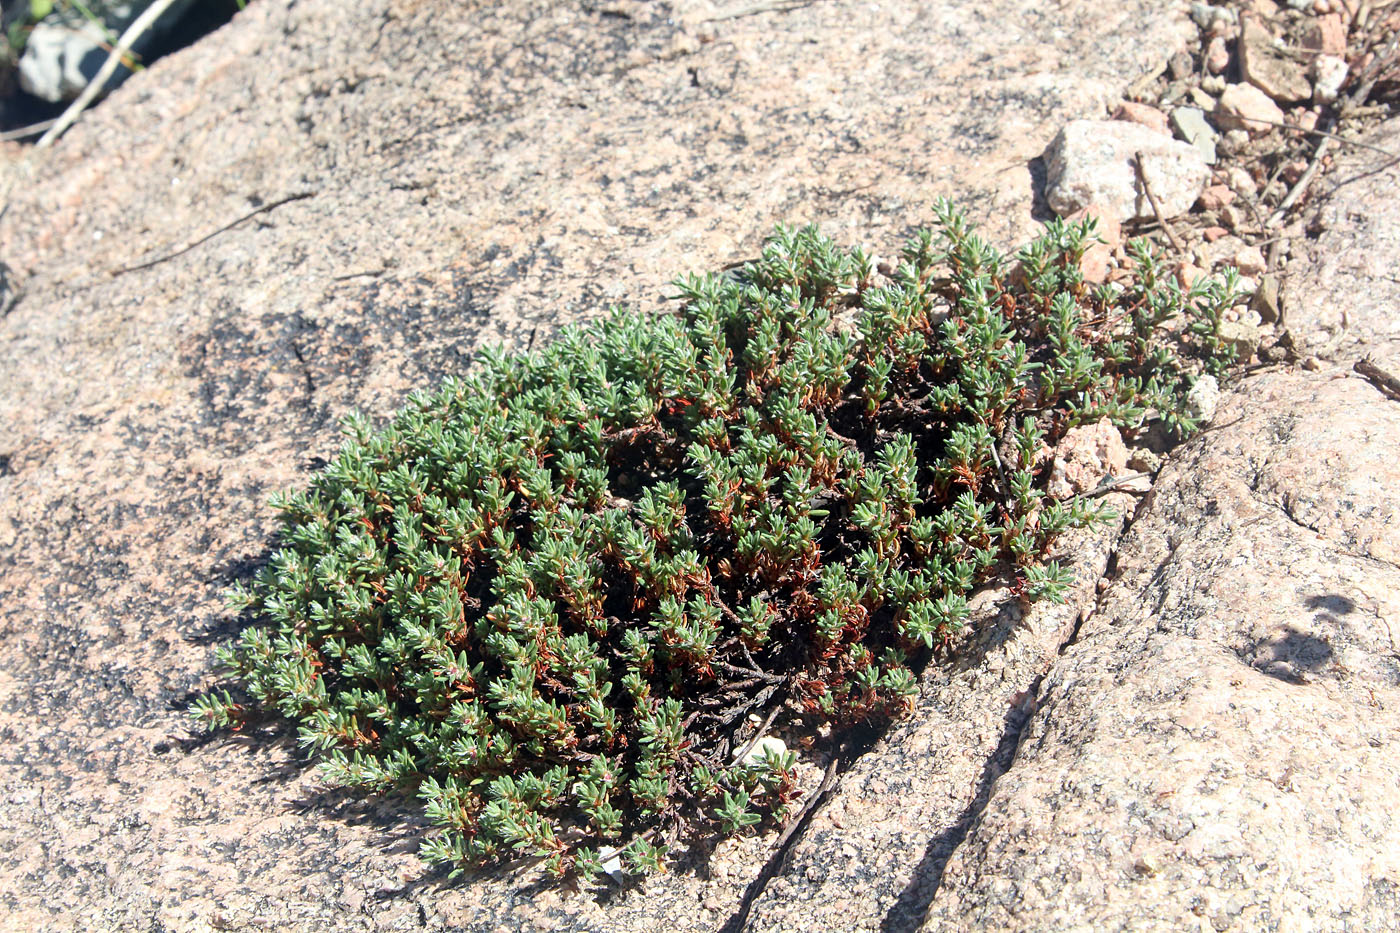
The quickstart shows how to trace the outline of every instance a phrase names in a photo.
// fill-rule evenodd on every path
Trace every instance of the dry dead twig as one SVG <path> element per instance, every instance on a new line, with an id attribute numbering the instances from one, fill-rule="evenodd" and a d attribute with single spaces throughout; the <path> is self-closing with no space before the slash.
<path id="1" fill-rule="evenodd" d="M 1364 378 L 1385 395 L 1393 400 L 1400 401 L 1400 379 L 1377 366 L 1369 359 L 1363 359 L 1354 364 L 1353 370 Z"/>
<path id="2" fill-rule="evenodd" d="M 700 21 L 705 23 L 725 21 L 760 14 L 766 12 L 784 12 L 799 9 L 814 4 L 817 0 L 764 0 L 764 1 L 745 6 L 722 11 Z"/>
<path id="3" fill-rule="evenodd" d="M 1143 154 L 1139 151 L 1134 153 L 1134 162 L 1139 180 L 1159 225 L 1166 234 L 1174 250 L 1180 254 L 1185 254 L 1185 247 L 1177 236 L 1167 224 L 1156 199 L 1152 192 L 1145 173 Z"/>
<path id="4" fill-rule="evenodd" d="M 213 238 L 257 216 L 289 203 L 314 197 L 317 192 L 307 191 L 293 194 L 282 198 L 251 211 L 179 249 L 145 262 L 130 266 L 114 269 L 109 273 L 112 278 L 128 273 L 146 269 L 178 257 L 192 250 Z"/>
<path id="5" fill-rule="evenodd" d="M 1270 217 L 1265 229 L 1273 228 L 1282 222 L 1299 198 L 1305 193 L 1320 170 L 1324 158 L 1333 142 L 1332 138 L 1324 137 L 1320 141 L 1308 166 L 1291 189 L 1280 203 L 1274 214 Z"/>
<path id="6" fill-rule="evenodd" d="M 43 149 L 52 145 L 78 118 L 100 93 L 125 56 L 129 54 L 134 44 L 172 4 L 175 0 L 155 0 L 124 32 L 100 69 L 81 94 L 35 144 L 37 149 Z"/>

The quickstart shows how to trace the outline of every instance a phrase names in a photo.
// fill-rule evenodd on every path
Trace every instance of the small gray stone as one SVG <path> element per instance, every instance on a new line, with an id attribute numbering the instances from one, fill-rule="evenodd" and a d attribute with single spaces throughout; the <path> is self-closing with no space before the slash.
<path id="1" fill-rule="evenodd" d="M 1263 323 L 1274 323 L 1281 320 L 1281 315 L 1278 279 L 1272 275 L 1264 275 L 1260 280 L 1251 302 L 1251 309 L 1258 314 Z"/>
<path id="2" fill-rule="evenodd" d="M 46 101 L 57 102 L 76 97 L 96 74 L 105 57 L 100 50 L 101 35 L 87 30 L 78 31 L 40 21 L 31 32 L 17 67 L 19 84 L 24 91 Z M 109 81 L 106 90 L 110 91 L 131 73 L 122 65 Z"/>
<path id="3" fill-rule="evenodd" d="M 1237 362 L 1246 363 L 1254 356 L 1261 342 L 1261 335 L 1258 328 L 1244 322 L 1223 322 L 1219 328 L 1219 334 L 1223 342 L 1233 347 L 1235 351 Z"/>
<path id="4" fill-rule="evenodd" d="M 1210 30 L 1214 21 L 1222 21 L 1228 24 L 1234 24 L 1237 20 L 1237 14 L 1234 9 L 1217 6 L 1202 2 L 1193 2 L 1190 7 L 1190 16 L 1197 26 L 1204 30 Z"/>
<path id="5" fill-rule="evenodd" d="M 1065 125 L 1047 150 L 1047 202 L 1061 217 L 1093 204 L 1122 220 L 1153 218 L 1154 210 L 1137 177 L 1136 154 L 1143 155 L 1143 173 L 1164 217 L 1173 217 L 1188 211 L 1208 181 L 1211 169 L 1200 151 L 1193 146 L 1174 140 L 1141 126 L 1120 121 L 1075 120 Z"/>
<path id="6" fill-rule="evenodd" d="M 1218 382 L 1213 376 L 1203 375 L 1196 380 L 1186 397 L 1186 407 L 1189 415 L 1202 424 L 1209 424 L 1214 418 L 1221 394 Z"/>
<path id="7" fill-rule="evenodd" d="M 112 2 L 89 0 L 88 8 L 100 23 L 89 19 L 74 6 L 64 4 L 49 14 L 32 29 L 17 67 L 20 85 L 27 92 L 47 101 L 58 102 L 78 97 L 99 71 L 108 57 L 109 34 L 120 35 L 154 0 L 131 0 Z M 194 5 L 195 0 L 176 0 L 132 46 L 135 56 L 145 57 Z M 108 81 L 104 93 L 112 90 L 133 73 L 122 64 Z"/>
<path id="8" fill-rule="evenodd" d="M 1181 107 L 1173 110 L 1170 115 L 1171 124 L 1177 135 L 1195 148 L 1207 164 L 1214 164 L 1217 158 L 1216 141 L 1219 135 L 1206 118 L 1203 110 L 1195 107 Z"/>
<path id="9" fill-rule="evenodd" d="M 1320 104 L 1330 104 L 1336 100 L 1348 76 L 1349 69 L 1347 63 L 1339 57 L 1328 55 L 1320 55 L 1314 62 L 1311 69 L 1314 78 L 1313 91 L 1313 100 Z"/>

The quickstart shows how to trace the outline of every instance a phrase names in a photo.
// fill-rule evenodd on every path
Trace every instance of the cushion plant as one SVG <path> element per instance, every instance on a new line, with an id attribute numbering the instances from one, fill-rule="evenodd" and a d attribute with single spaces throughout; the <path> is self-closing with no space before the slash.
<path id="1" fill-rule="evenodd" d="M 838 247 L 812 229 L 778 228 L 759 259 L 731 273 L 687 277 L 675 283 L 682 303 L 676 315 L 622 313 L 564 330 L 545 348 L 528 353 L 488 351 L 473 372 L 418 395 L 381 431 L 351 416 L 343 451 L 307 488 L 275 499 L 285 523 L 278 552 L 235 601 L 257 620 L 218 655 L 248 695 L 208 694 L 195 712 L 210 725 L 239 725 L 257 705 L 290 718 L 332 782 L 373 790 L 414 789 L 439 830 L 422 846 L 426 858 L 458 868 L 518 854 L 541 857 L 553 873 L 598 873 L 609 849 L 620 849 L 631 872 L 658 869 L 666 842 L 709 827 L 732 833 L 783 811 L 795 797 L 793 753 L 736 756 L 749 716 L 784 704 L 838 724 L 885 720 L 911 708 L 921 664 L 949 648 L 968 619 L 968 592 L 994 573 L 1010 574 L 1026 598 L 1061 597 L 1070 574 L 1046 553 L 1060 533 L 1107 517 L 1093 500 L 1048 498 L 1044 451 L 1074 425 L 1106 417 L 1131 433 L 1158 419 L 1177 435 L 1193 429 L 1183 400 L 1197 374 L 1229 362 L 1217 328 L 1235 296 L 1230 281 L 1180 289 L 1145 242 L 1130 245 L 1135 273 L 1127 286 L 1087 287 L 1078 269 L 1094 228 L 1055 221 L 1011 263 L 972 233 L 959 213 L 941 203 L 934 229 L 914 236 L 895 267 Z M 1184 313 L 1188 327 L 1163 327 Z"/>

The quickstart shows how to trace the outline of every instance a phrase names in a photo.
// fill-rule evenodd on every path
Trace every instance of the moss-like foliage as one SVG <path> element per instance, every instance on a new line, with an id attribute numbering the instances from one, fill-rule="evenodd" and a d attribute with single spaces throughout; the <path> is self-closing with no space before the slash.
<path id="1" fill-rule="evenodd" d="M 1028 598 L 1059 596 L 1070 574 L 1044 555 L 1058 534 L 1104 516 L 1087 500 L 1053 501 L 1044 494 L 1045 449 L 1074 424 L 1108 417 L 1130 431 L 1157 417 L 1186 432 L 1183 398 L 1196 372 L 1214 363 L 1220 315 L 1234 298 L 1227 282 L 1182 292 L 1140 243 L 1133 285 L 1087 290 L 1078 269 L 1093 228 L 1056 222 L 1010 266 L 944 204 L 935 230 L 915 236 L 892 269 L 807 230 L 778 229 L 759 260 L 734 273 L 679 280 L 680 312 L 662 317 L 623 313 L 563 332 L 545 349 L 524 355 L 490 351 L 473 373 L 415 397 L 383 431 L 351 418 L 345 448 L 309 488 L 277 499 L 285 524 L 280 551 L 236 601 L 259 619 L 219 656 L 257 703 L 294 720 L 332 782 L 378 790 L 415 788 L 439 831 L 423 846 L 426 858 L 458 867 L 521 854 L 542 857 L 555 873 L 600 871 L 610 848 L 620 848 L 630 871 L 656 870 L 666 842 L 705 828 L 734 832 L 784 810 L 795 797 L 792 754 L 739 758 L 747 717 L 785 703 L 840 724 L 895 716 L 913 704 L 917 668 L 965 626 L 969 590 L 995 572 L 1010 573 Z M 197 714 L 213 725 L 238 724 L 250 711 L 226 692 L 201 700 Z M 1191 324 L 1164 340 L 1162 324 L 1185 312 Z"/>

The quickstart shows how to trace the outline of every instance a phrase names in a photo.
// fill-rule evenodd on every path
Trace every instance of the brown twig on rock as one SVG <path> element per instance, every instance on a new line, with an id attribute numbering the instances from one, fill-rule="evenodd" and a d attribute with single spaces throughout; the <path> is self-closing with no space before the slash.
<path id="1" fill-rule="evenodd" d="M 1354 364 L 1353 370 L 1363 377 L 1385 395 L 1393 400 L 1400 401 L 1400 380 L 1377 366 L 1369 359 L 1362 359 Z"/>
<path id="2" fill-rule="evenodd" d="M 834 756 L 828 765 L 821 783 L 811 794 L 780 836 L 775 844 L 774 849 L 782 849 L 793 835 L 802 825 L 814 808 L 821 803 L 834 787 L 837 781 L 837 773 L 842 760 Z"/>
<path id="3" fill-rule="evenodd" d="M 307 199 L 314 196 L 317 192 L 307 191 L 290 195 L 251 211 L 187 245 L 170 253 L 142 263 L 112 270 L 109 275 L 115 277 L 131 272 L 143 270 L 178 257 L 192 250 L 218 235 L 229 230 L 250 219 L 291 202 Z"/>
<path id="4" fill-rule="evenodd" d="M 1174 250 L 1180 253 L 1185 253 L 1185 248 L 1177 236 L 1167 224 L 1159 205 L 1152 192 L 1146 176 L 1142 153 L 1139 151 L 1134 153 L 1134 162 L 1137 174 L 1143 189 L 1159 225 L 1166 234 Z"/>
<path id="5" fill-rule="evenodd" d="M 1283 221 L 1292 207 L 1311 184 L 1321 167 L 1322 162 L 1333 140 L 1325 136 L 1319 143 L 1308 166 L 1285 197 L 1269 220 L 1266 229 L 1274 227 Z"/>
<path id="6" fill-rule="evenodd" d="M 777 873 L 787 854 L 787 848 L 794 836 L 804 828 L 817 807 L 827 798 L 838 782 L 840 768 L 844 760 L 838 756 L 832 758 L 827 767 L 822 782 L 811 794 L 788 824 L 772 848 L 767 861 L 756 877 L 751 880 L 737 909 L 720 929 L 720 933 L 740 933 L 747 929 L 749 918 L 756 900 Z"/>
<path id="7" fill-rule="evenodd" d="M 36 143 L 37 150 L 47 148 L 73 124 L 98 95 L 136 42 L 172 4 L 175 0 L 155 0 L 123 33 L 99 70 L 83 91 Z"/>
<path id="8" fill-rule="evenodd" d="M 704 19 L 700 22 L 717 22 L 740 18 L 767 12 L 784 12 L 794 10 L 812 5 L 817 0 L 765 0 L 765 1 L 738 8 L 722 11 Z"/>

